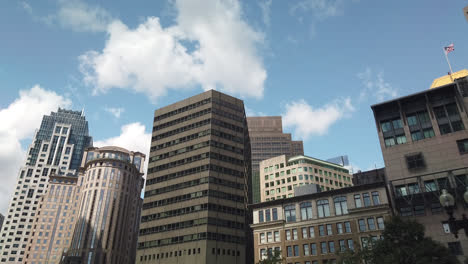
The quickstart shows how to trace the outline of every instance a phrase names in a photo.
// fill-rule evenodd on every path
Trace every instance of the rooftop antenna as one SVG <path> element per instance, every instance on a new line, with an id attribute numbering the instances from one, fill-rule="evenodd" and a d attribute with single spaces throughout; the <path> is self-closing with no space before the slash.
<path id="1" fill-rule="evenodd" d="M 81 116 L 84 116 L 85 111 L 84 113 L 84 107 L 83 107 L 81 112 Z"/>

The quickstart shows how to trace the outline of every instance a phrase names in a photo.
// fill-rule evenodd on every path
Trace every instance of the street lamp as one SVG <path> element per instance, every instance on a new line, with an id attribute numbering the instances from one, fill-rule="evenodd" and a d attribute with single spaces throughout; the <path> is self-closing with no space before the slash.
<path id="1" fill-rule="evenodd" d="M 464 229 L 466 235 L 468 236 L 468 220 L 465 215 L 466 214 L 462 214 L 462 219 L 460 220 L 456 220 L 453 215 L 454 214 L 455 200 L 453 196 L 449 193 L 448 193 L 446 189 L 443 189 L 440 197 L 439 200 L 441 204 L 444 208 L 449 216 L 448 222 L 451 233 L 457 238 L 458 238 L 458 232 L 460 229 Z M 468 187 L 466 187 L 466 190 L 463 196 L 466 203 L 468 203 Z"/>

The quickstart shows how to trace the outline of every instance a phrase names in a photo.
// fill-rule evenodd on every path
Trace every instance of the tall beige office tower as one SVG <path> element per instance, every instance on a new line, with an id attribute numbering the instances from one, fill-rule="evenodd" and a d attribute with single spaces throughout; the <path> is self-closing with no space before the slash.
<path id="1" fill-rule="evenodd" d="M 88 124 L 82 111 L 72 111 L 59 108 L 57 111 L 43 117 L 39 130 L 35 133 L 33 141 L 28 149 L 26 163 L 19 171 L 16 188 L 12 196 L 7 214 L 0 235 L 0 263 L 21 263 L 24 259 L 25 251 L 32 228 L 39 200 L 47 188 L 49 175 L 71 176 L 75 175 L 82 159 L 84 148 L 92 145 L 92 139 L 88 134 Z"/>
<path id="2" fill-rule="evenodd" d="M 246 262 L 246 257 L 252 258 L 253 251 L 246 253 L 246 245 L 253 236 L 249 233 L 249 222 L 251 218 L 247 211 L 247 206 L 249 202 L 250 146 L 243 101 L 216 91 L 211 90 L 154 111 L 155 112 L 151 148 L 137 253 L 137 263 L 218 263 L 229 264 Z"/>
<path id="3" fill-rule="evenodd" d="M 25 260 L 25 264 L 40 263 L 119 263 L 126 264 L 135 262 L 135 256 L 139 222 L 142 202 L 140 196 L 144 181 L 142 177 L 145 155 L 138 152 L 131 152 L 125 149 L 117 147 L 104 147 L 100 148 L 88 148 L 84 153 L 78 178 L 74 177 L 51 176 L 46 194 L 42 197 L 27 248 Z"/>
<path id="4" fill-rule="evenodd" d="M 303 141 L 293 141 L 290 133 L 283 133 L 281 116 L 259 116 L 255 117 L 247 117 L 249 135 L 251 144 L 252 162 L 252 195 L 253 203 L 257 203 L 260 202 L 260 174 L 259 165 L 261 161 L 282 155 L 286 155 L 288 157 L 299 155 L 304 155 Z"/>

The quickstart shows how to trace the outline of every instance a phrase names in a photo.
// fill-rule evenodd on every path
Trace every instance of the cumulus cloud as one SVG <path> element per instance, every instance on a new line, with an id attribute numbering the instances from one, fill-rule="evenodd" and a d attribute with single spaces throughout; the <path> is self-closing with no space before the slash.
<path id="1" fill-rule="evenodd" d="M 364 87 L 361 91 L 359 99 L 362 101 L 367 99 L 372 96 L 374 100 L 381 101 L 394 98 L 398 96 L 398 89 L 394 87 L 389 83 L 384 80 L 384 75 L 383 71 L 379 71 L 376 75 L 368 66 L 364 72 L 358 73 L 358 77 L 361 81 Z"/>
<path id="2" fill-rule="evenodd" d="M 121 132 L 118 136 L 96 141 L 92 144 L 97 147 L 110 146 L 116 146 L 125 148 L 130 151 L 138 151 L 145 154 L 146 156 L 144 171 L 146 173 L 149 158 L 149 154 L 151 141 L 151 134 L 149 131 L 147 134 L 145 125 L 138 122 L 134 123 L 127 124 L 121 127 Z"/>
<path id="3" fill-rule="evenodd" d="M 305 101 L 301 100 L 297 102 L 289 103 L 286 106 L 286 111 L 283 115 L 283 123 L 285 127 L 294 128 L 296 136 L 306 139 L 312 135 L 322 135 L 326 134 L 330 126 L 350 113 L 354 111 L 354 108 L 349 97 L 344 99 L 337 100 L 320 108 L 314 108 Z"/>
<path id="4" fill-rule="evenodd" d="M 105 107 L 104 110 L 112 115 L 116 118 L 120 118 L 121 114 L 126 111 L 125 110 L 125 109 L 121 107 L 117 108 L 111 107 Z"/>
<path id="5" fill-rule="evenodd" d="M 163 28 L 158 17 L 150 17 L 135 28 L 130 28 L 120 21 L 114 21 L 107 28 L 108 38 L 103 51 L 88 51 L 79 57 L 80 70 L 83 74 L 85 83 L 95 88 L 94 93 L 103 93 L 113 88 L 127 89 L 147 94 L 153 101 L 171 90 L 187 89 L 199 86 L 206 90 L 217 89 L 228 93 L 259 98 L 263 96 L 264 84 L 267 74 L 257 50 L 259 45 L 263 43 L 264 36 L 250 27 L 244 19 L 239 2 L 226 0 L 204 0 L 190 1 L 180 0 L 174 2 L 177 13 L 174 25 Z"/>
<path id="6" fill-rule="evenodd" d="M 36 14 L 30 4 L 26 2 L 20 2 L 25 11 L 32 15 L 34 19 L 49 25 L 57 25 L 79 32 L 105 32 L 108 26 L 113 19 L 109 12 L 99 6 L 89 5 L 82 1 L 78 0 L 57 0 L 58 7 L 56 12 L 44 16 Z"/>
<path id="7" fill-rule="evenodd" d="M 72 104 L 70 100 L 59 95 L 52 91 L 47 90 L 37 85 L 28 90 L 23 90 L 19 92 L 19 97 L 13 102 L 5 108 L 0 109 L 0 166 L 0 177 L 2 180 L 0 187 L 0 212 L 5 212 L 8 206 L 16 181 L 20 167 L 24 164 L 26 152 L 21 146 L 20 140 L 32 138 L 36 129 L 40 127 L 41 122 L 43 115 L 50 114 L 51 111 L 56 111 L 58 107 L 68 107 Z"/>

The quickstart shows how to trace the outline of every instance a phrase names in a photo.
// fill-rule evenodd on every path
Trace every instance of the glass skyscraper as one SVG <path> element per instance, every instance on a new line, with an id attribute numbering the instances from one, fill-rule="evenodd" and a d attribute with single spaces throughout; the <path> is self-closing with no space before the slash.
<path id="1" fill-rule="evenodd" d="M 0 263 L 19 263 L 23 261 L 27 241 L 33 227 L 33 221 L 40 196 L 44 194 L 48 183 L 49 175 L 75 176 L 80 165 L 85 147 L 92 146 L 92 139 L 88 133 L 88 123 L 81 111 L 72 111 L 59 108 L 57 112 L 53 112 L 49 115 L 44 116 L 40 128 L 36 133 L 27 152 L 26 164 L 19 170 L 16 188 L 11 200 L 5 221 L 1 231 L 0 240 Z M 51 248 L 50 241 L 44 240 L 41 246 Z M 41 223 L 47 229 L 50 223 Z"/>

